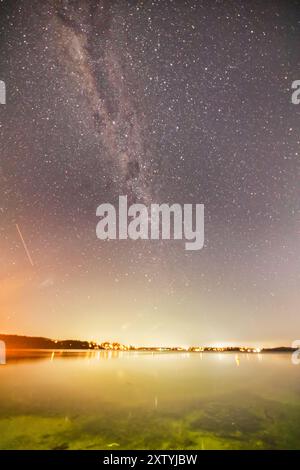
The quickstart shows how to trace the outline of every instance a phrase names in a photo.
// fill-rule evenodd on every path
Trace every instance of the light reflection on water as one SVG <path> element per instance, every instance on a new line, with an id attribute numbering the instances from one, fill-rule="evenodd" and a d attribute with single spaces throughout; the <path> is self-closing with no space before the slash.
<path id="1" fill-rule="evenodd" d="M 246 448 L 300 448 L 300 368 L 291 364 L 290 354 L 181 353 L 121 352 L 101 351 L 43 351 L 9 352 L 6 366 L 0 367 L 0 448 L 53 448 L 70 449 L 75 448 L 108 449 L 112 442 L 119 448 L 173 449 Z"/>

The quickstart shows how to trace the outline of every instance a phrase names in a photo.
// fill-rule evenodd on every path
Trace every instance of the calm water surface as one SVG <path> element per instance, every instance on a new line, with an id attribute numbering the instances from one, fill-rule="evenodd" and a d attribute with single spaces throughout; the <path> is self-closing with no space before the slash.
<path id="1" fill-rule="evenodd" d="M 7 366 L 0 366 L 0 449 L 220 449 L 279 449 L 300 448 L 300 366 L 292 365 L 290 354 L 261 354 L 205 353 L 124 353 L 92 352 L 70 353 L 49 352 L 17 353 L 8 358 Z"/>

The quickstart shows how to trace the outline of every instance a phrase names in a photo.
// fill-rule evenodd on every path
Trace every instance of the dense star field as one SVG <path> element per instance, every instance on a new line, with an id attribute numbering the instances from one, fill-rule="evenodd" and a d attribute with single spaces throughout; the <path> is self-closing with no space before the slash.
<path id="1" fill-rule="evenodd" d="M 100 340 L 113 339 L 138 345 L 223 344 L 288 345 L 299 336 L 299 234 L 300 187 L 299 182 L 300 107 L 291 104 L 292 82 L 299 79 L 300 10 L 296 1 L 152 1 L 83 1 L 4 1 L 0 5 L 0 79 L 6 82 L 7 104 L 0 106 L 0 332 Z M 205 204 L 205 247 L 199 252 L 186 252 L 182 241 L 101 241 L 96 238 L 96 207 L 103 202 L 116 204 L 120 195 L 127 195 L 129 202 Z"/>

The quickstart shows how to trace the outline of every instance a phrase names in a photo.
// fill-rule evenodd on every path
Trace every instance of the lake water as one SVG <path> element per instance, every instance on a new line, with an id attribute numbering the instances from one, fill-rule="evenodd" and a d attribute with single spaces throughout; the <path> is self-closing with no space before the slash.
<path id="1" fill-rule="evenodd" d="M 300 367 L 292 364 L 290 354 L 278 354 L 190 353 L 94 352 L 69 353 L 49 352 L 17 353 L 8 358 L 7 365 L 0 366 L 0 449 L 213 449 L 300 449 Z"/>

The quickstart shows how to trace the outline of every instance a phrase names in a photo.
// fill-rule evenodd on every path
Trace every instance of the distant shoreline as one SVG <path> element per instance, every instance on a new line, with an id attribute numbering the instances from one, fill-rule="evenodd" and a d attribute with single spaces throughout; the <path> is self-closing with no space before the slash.
<path id="1" fill-rule="evenodd" d="M 72 353 L 83 353 L 83 354 L 88 352 L 92 353 L 103 352 L 119 352 L 136 353 L 140 352 L 157 353 L 164 354 L 162 353 L 184 354 L 184 353 L 193 354 L 201 354 L 205 353 L 212 354 L 221 354 L 226 353 L 235 354 L 239 353 L 244 354 L 258 354 L 281 353 L 292 353 L 297 350 L 293 348 L 283 347 L 278 348 L 264 348 L 258 353 L 253 352 L 241 351 L 238 349 L 230 350 L 224 349 L 221 351 L 212 349 L 200 351 L 195 351 L 187 349 L 185 350 L 168 349 L 152 348 L 143 348 L 123 350 L 95 349 L 54 349 L 48 348 L 44 349 L 40 348 L 7 348 L 6 351 L 8 355 L 15 352 L 39 352 Z"/>
<path id="2" fill-rule="evenodd" d="M 20 351 L 68 351 L 72 352 L 89 351 L 98 351 L 151 352 L 204 353 L 213 352 L 252 353 L 290 353 L 296 351 L 296 348 L 283 346 L 271 348 L 256 348 L 244 346 L 226 347 L 220 347 L 192 346 L 187 348 L 181 347 L 142 347 L 128 346 L 115 342 L 106 342 L 100 343 L 76 340 L 57 340 L 41 337 L 32 337 L 28 336 L 0 334 L 0 341 L 4 341 L 7 352 Z"/>

